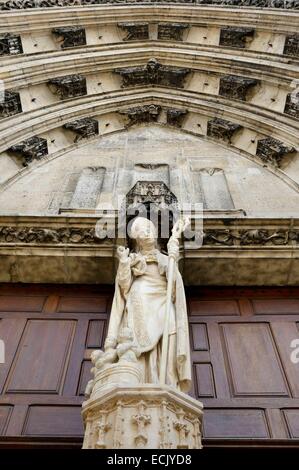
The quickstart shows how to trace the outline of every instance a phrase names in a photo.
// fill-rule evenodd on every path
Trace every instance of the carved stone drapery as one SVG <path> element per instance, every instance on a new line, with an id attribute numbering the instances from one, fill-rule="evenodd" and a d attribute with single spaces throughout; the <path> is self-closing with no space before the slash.
<path id="1" fill-rule="evenodd" d="M 22 43 L 20 35 L 16 35 L 8 33 L 0 36 L 0 56 L 5 55 L 11 55 L 22 54 L 23 52 Z"/>
<path id="2" fill-rule="evenodd" d="M 161 3 L 161 0 L 79 0 L 9 0 L 0 2 L 0 10 L 16 10 L 34 8 L 48 8 L 72 6 L 80 5 L 117 4 L 153 3 Z M 286 9 L 298 9 L 298 0 L 275 0 L 277 1 L 269 0 L 163 0 L 162 3 L 195 4 L 222 6 L 267 8 Z"/>
<path id="3" fill-rule="evenodd" d="M 253 38 L 254 34 L 254 28 L 230 27 L 226 27 L 221 29 L 220 36 L 220 45 L 231 47 L 241 48 L 245 48 L 247 41 Z"/>
<path id="4" fill-rule="evenodd" d="M 0 117 L 2 118 L 11 116 L 22 112 L 22 108 L 19 93 L 11 91 L 10 92 L 9 90 L 4 92 L 4 99 L 1 103 L 1 99 L 0 102 Z"/>
<path id="5" fill-rule="evenodd" d="M 44 156 L 48 154 L 47 140 L 38 136 L 34 136 L 18 144 L 14 145 L 7 150 L 11 153 L 14 153 L 23 158 L 23 165 L 26 166 L 34 160 L 40 160 Z"/>
<path id="6" fill-rule="evenodd" d="M 259 83 L 259 80 L 243 77 L 231 75 L 226 75 L 220 78 L 220 82 L 219 95 L 238 100 L 246 101 L 246 96 L 249 89 L 255 86 Z"/>
<path id="7" fill-rule="evenodd" d="M 127 35 L 124 39 L 124 41 L 137 40 L 145 40 L 149 38 L 149 25 L 150 24 L 142 22 L 144 23 L 118 23 L 118 27 L 126 31 Z"/>
<path id="8" fill-rule="evenodd" d="M 258 140 L 256 155 L 263 161 L 267 163 L 273 164 L 275 166 L 280 167 L 282 161 L 284 156 L 289 153 L 293 153 L 295 151 L 294 147 L 288 146 L 276 139 L 272 137 L 266 137 L 268 138 Z"/>
<path id="9" fill-rule="evenodd" d="M 53 28 L 52 31 L 53 34 L 61 38 L 62 38 L 61 45 L 62 49 L 66 48 L 75 47 L 79 46 L 86 45 L 86 36 L 84 28 L 79 26 L 72 26 L 68 27 L 63 27 Z"/>
<path id="10" fill-rule="evenodd" d="M 299 34 L 291 34 L 293 35 L 286 36 L 285 44 L 284 47 L 283 54 L 292 56 L 297 57 L 299 56 Z"/>
<path id="11" fill-rule="evenodd" d="M 167 40 L 182 41 L 183 39 L 183 34 L 185 30 L 189 28 L 189 24 L 179 23 L 160 23 L 158 26 L 158 39 L 161 40 Z"/>
<path id="12" fill-rule="evenodd" d="M 138 181 L 128 193 L 126 199 L 127 206 L 134 206 L 139 204 L 148 203 L 153 203 L 159 205 L 176 205 L 177 201 L 176 197 L 163 182 L 157 181 Z"/>
<path id="13" fill-rule="evenodd" d="M 139 85 L 151 85 L 168 86 L 178 88 L 183 88 L 186 76 L 190 73 L 190 69 L 186 68 L 181 68 L 163 65 L 155 59 L 150 59 L 146 65 L 133 67 L 115 69 L 115 73 L 119 74 L 122 78 L 122 88 Z"/>
<path id="14" fill-rule="evenodd" d="M 290 115 L 296 118 L 299 118 L 299 93 L 296 93 L 292 92 L 287 95 L 285 108 L 284 111 L 285 113 Z"/>
<path id="15" fill-rule="evenodd" d="M 236 131 L 242 128 L 242 126 L 238 124 L 219 118 L 215 118 L 212 120 L 208 121 L 207 131 L 207 135 L 214 138 L 224 140 L 230 142 L 233 135 Z"/>
<path id="16" fill-rule="evenodd" d="M 131 126 L 131 125 L 143 123 L 156 122 L 161 111 L 161 107 L 157 105 L 145 105 L 143 106 L 134 107 L 126 110 L 119 111 L 120 114 L 126 116 L 129 120 L 127 127 Z"/>
<path id="17" fill-rule="evenodd" d="M 70 130 L 76 133 L 77 135 L 75 141 L 76 142 L 84 138 L 88 138 L 98 134 L 99 133 L 98 122 L 96 119 L 90 118 L 83 118 L 64 124 L 63 128 Z"/>
<path id="18" fill-rule="evenodd" d="M 58 95 L 62 99 L 72 98 L 80 96 L 83 96 L 87 94 L 86 82 L 86 78 L 81 75 L 69 75 L 55 78 L 49 80 L 48 83 L 52 92 Z"/>

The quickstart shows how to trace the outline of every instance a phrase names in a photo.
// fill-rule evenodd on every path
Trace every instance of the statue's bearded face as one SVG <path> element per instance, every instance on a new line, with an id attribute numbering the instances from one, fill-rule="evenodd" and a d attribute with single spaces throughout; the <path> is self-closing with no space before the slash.
<path id="1" fill-rule="evenodd" d="M 143 246 L 151 244 L 155 246 L 157 237 L 156 229 L 154 225 L 151 221 L 147 219 L 142 217 L 137 217 L 139 218 L 135 219 L 131 227 L 131 237 L 135 239 L 139 246 Z"/>

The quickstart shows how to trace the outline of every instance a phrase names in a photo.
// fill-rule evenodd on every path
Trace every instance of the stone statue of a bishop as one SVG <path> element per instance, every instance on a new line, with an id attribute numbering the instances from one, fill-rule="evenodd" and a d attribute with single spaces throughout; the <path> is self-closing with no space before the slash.
<path id="1" fill-rule="evenodd" d="M 143 217 L 137 217 L 132 224 L 130 236 L 135 240 L 135 251 L 130 253 L 128 248 L 118 247 L 117 252 L 119 263 L 115 284 L 115 292 L 112 307 L 107 337 L 105 343 L 105 355 L 112 358 L 117 350 L 121 351 L 123 345 L 119 343 L 119 337 L 129 335 L 133 351 L 143 374 L 143 383 L 159 384 L 159 379 L 161 364 L 162 339 L 165 325 L 166 305 L 166 298 L 168 278 L 169 257 L 175 258 L 172 291 L 168 322 L 168 346 L 166 376 L 165 383 L 183 392 L 187 392 L 190 388 L 191 382 L 191 370 L 189 336 L 186 303 L 183 281 L 177 265 L 179 254 L 179 238 L 183 230 L 182 221 L 178 221 L 174 226 L 171 237 L 168 243 L 168 256 L 163 254 L 157 247 L 157 234 L 155 226 L 151 221 Z"/>

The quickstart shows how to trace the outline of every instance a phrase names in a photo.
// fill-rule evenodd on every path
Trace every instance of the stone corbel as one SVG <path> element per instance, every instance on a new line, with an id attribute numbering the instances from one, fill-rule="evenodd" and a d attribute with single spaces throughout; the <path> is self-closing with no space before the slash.
<path id="1" fill-rule="evenodd" d="M 287 94 L 286 102 L 285 106 L 284 113 L 288 114 L 296 118 L 299 118 L 299 93 L 294 92 Z"/>
<path id="2" fill-rule="evenodd" d="M 149 105 L 139 106 L 119 111 L 119 115 L 120 114 L 127 117 L 128 121 L 126 127 L 129 127 L 135 124 L 145 123 L 156 122 L 159 116 L 161 111 L 161 107 L 157 105 Z"/>
<path id="3" fill-rule="evenodd" d="M 0 56 L 5 55 L 11 55 L 22 54 L 23 52 L 22 43 L 20 35 L 13 35 L 9 33 L 0 36 Z"/>
<path id="4" fill-rule="evenodd" d="M 83 118 L 65 124 L 64 123 L 63 128 L 70 130 L 77 134 L 75 139 L 75 143 L 81 140 L 82 139 L 92 137 L 99 134 L 98 122 L 96 119 L 90 118 Z"/>
<path id="5" fill-rule="evenodd" d="M 220 37 L 220 45 L 223 46 L 233 47 L 240 48 L 245 48 L 247 41 L 253 40 L 255 30 L 253 28 L 231 27 L 221 28 Z"/>
<path id="6" fill-rule="evenodd" d="M 118 23 L 118 27 L 126 31 L 127 33 L 126 37 L 123 39 L 124 41 L 139 40 L 145 40 L 149 39 L 149 24 L 147 23 Z"/>
<path id="7" fill-rule="evenodd" d="M 0 117 L 5 118 L 22 112 L 22 108 L 19 93 L 8 90 L 4 92 L 4 99 L 1 103 L 1 99 L 0 102 Z"/>
<path id="8" fill-rule="evenodd" d="M 188 112 L 187 110 L 176 109 L 174 108 L 169 108 L 166 113 L 167 119 L 167 124 L 171 125 L 172 126 L 181 127 L 184 119 Z"/>
<path id="9" fill-rule="evenodd" d="M 17 156 L 21 156 L 23 159 L 23 165 L 26 166 L 34 160 L 40 160 L 44 156 L 48 154 L 47 140 L 38 136 L 34 136 L 18 144 L 14 145 L 7 150 L 11 153 L 15 153 Z"/>
<path id="10" fill-rule="evenodd" d="M 157 60 L 153 58 L 149 60 L 147 64 L 143 66 L 130 67 L 126 68 L 119 68 L 114 70 L 115 73 L 120 75 L 122 79 L 122 88 L 139 85 L 155 85 L 172 87 L 177 88 L 183 88 L 184 86 L 185 79 L 191 70 L 187 68 L 181 68 L 163 65 Z"/>
<path id="11" fill-rule="evenodd" d="M 214 138 L 227 141 L 230 143 L 231 139 L 236 131 L 241 129 L 242 127 L 241 125 L 219 118 L 215 118 L 212 120 L 208 121 L 207 131 L 207 135 Z"/>
<path id="12" fill-rule="evenodd" d="M 58 95 L 62 100 L 65 99 L 72 98 L 80 96 L 83 96 L 87 94 L 86 82 L 86 78 L 81 75 L 69 75 L 50 79 L 48 82 L 49 87 L 53 93 Z"/>
<path id="13" fill-rule="evenodd" d="M 285 44 L 284 47 L 283 54 L 292 56 L 297 57 L 299 57 L 299 34 L 291 34 L 293 35 L 286 36 Z"/>
<path id="14" fill-rule="evenodd" d="M 226 75 L 220 78 L 220 82 L 219 95 L 229 98 L 235 99 L 237 100 L 246 101 L 247 92 L 253 87 L 257 85 L 261 81 L 254 79 L 237 76 L 231 75 Z"/>
<path id="15" fill-rule="evenodd" d="M 158 39 L 160 40 L 164 40 L 183 41 L 183 33 L 189 28 L 189 24 L 179 23 L 160 23 L 158 26 Z"/>
<path id="16" fill-rule="evenodd" d="M 258 140 L 256 155 L 264 162 L 272 164 L 277 167 L 280 167 L 283 159 L 285 155 L 291 153 L 295 152 L 295 148 L 291 146 L 286 145 L 280 141 L 272 137 L 268 137 L 263 139 Z"/>
<path id="17" fill-rule="evenodd" d="M 85 28 L 78 26 L 71 26 L 69 27 L 60 27 L 52 29 L 52 33 L 62 39 L 61 44 L 61 49 L 86 45 L 86 39 Z"/>

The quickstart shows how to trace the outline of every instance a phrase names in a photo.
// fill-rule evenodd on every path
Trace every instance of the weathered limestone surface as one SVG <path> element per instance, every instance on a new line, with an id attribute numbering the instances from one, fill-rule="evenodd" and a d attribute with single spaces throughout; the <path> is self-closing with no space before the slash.
<path id="1" fill-rule="evenodd" d="M 83 449 L 132 449 L 136 448 L 143 449 L 201 449 L 201 438 L 202 406 L 200 402 L 168 386 L 161 387 L 149 384 L 145 385 L 133 386 L 118 385 L 114 384 L 100 395 L 92 397 L 83 404 L 83 416 L 86 428 Z"/>

